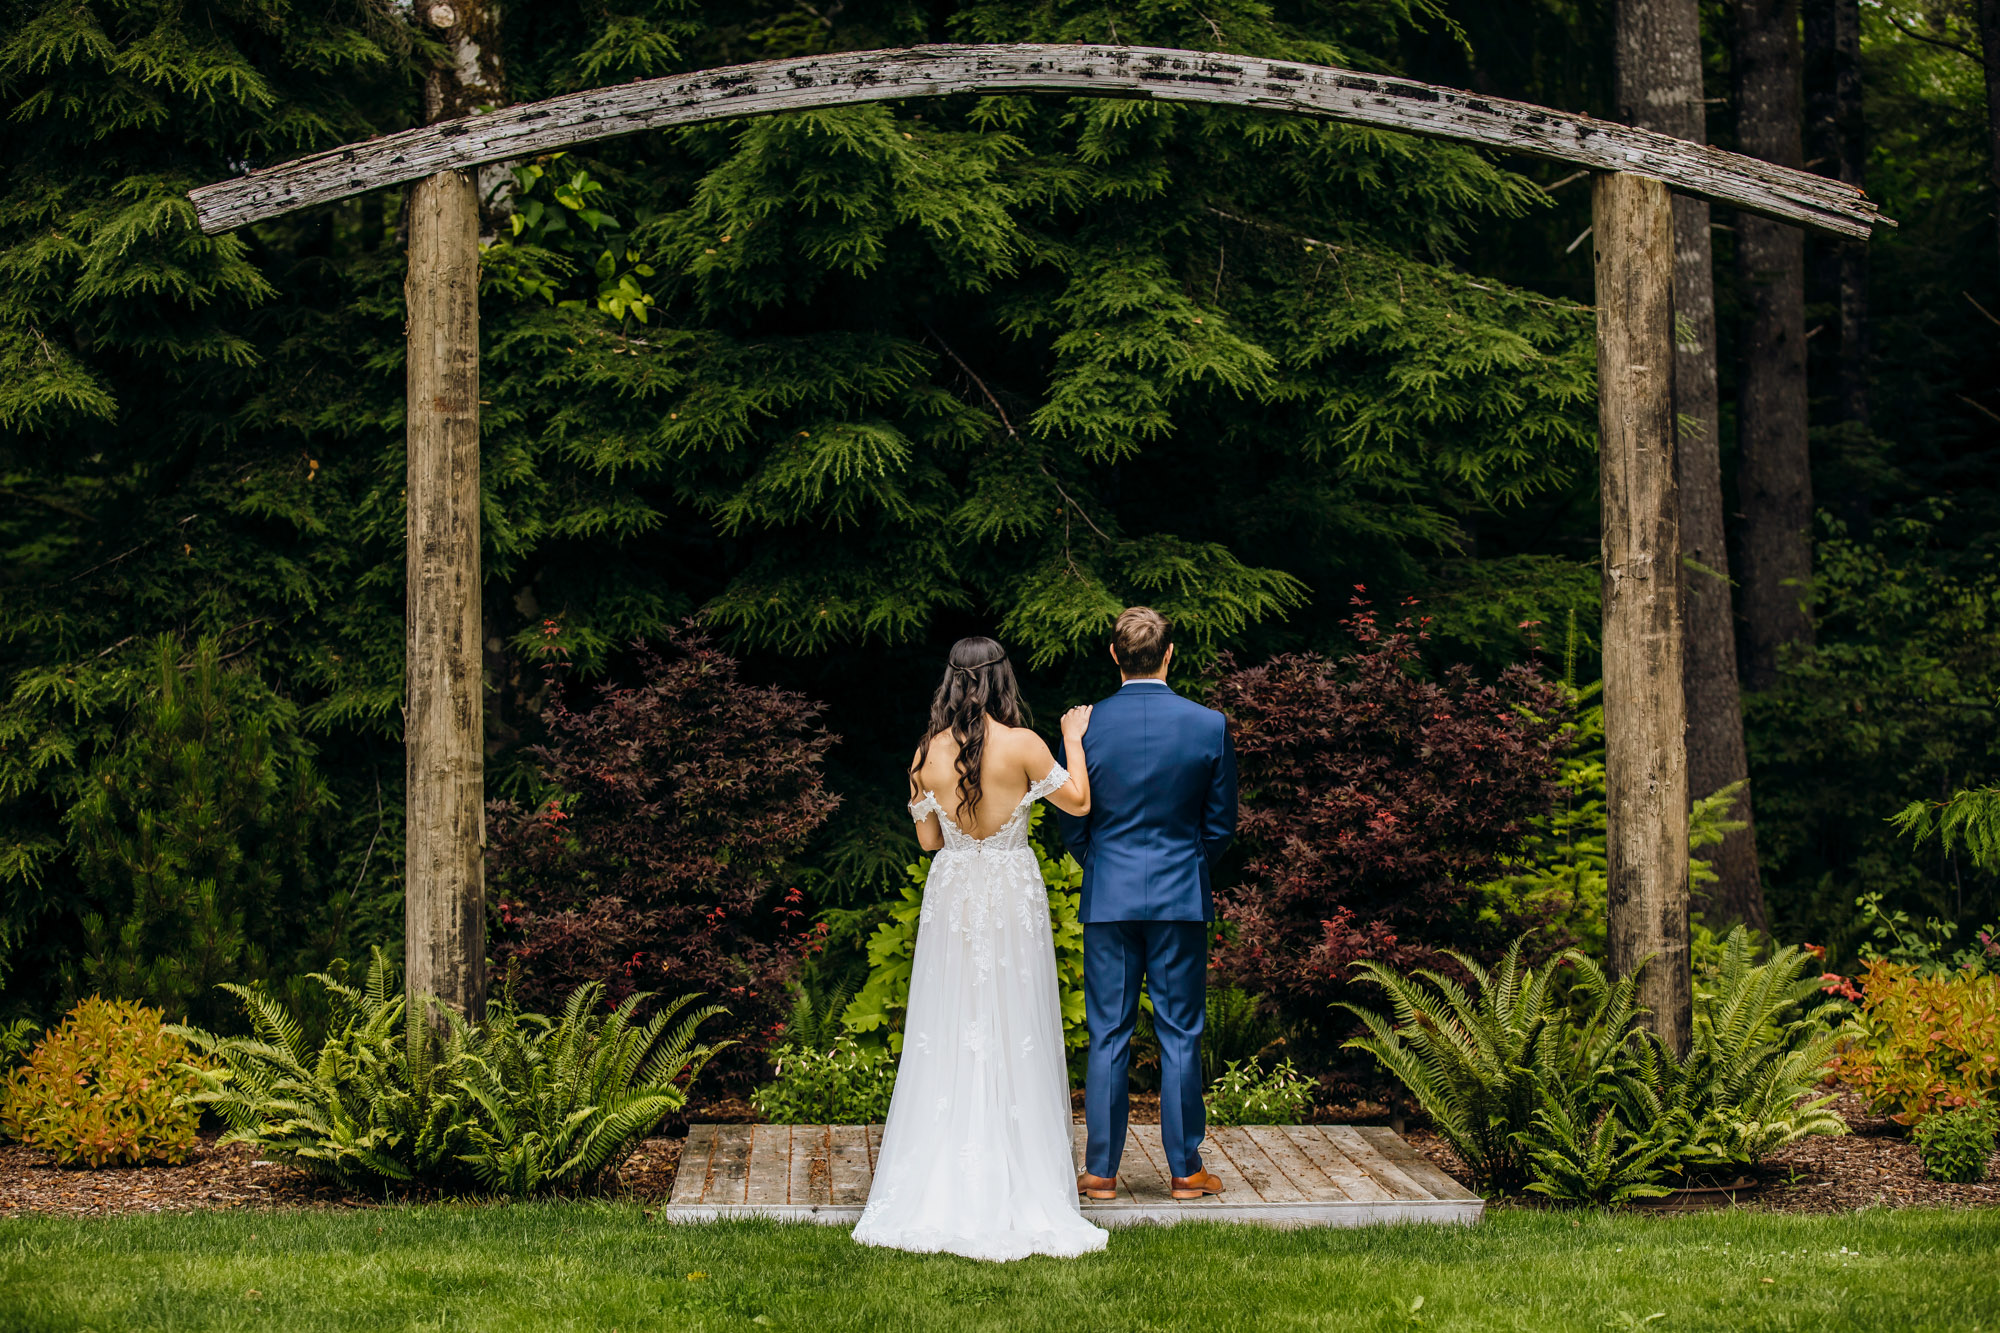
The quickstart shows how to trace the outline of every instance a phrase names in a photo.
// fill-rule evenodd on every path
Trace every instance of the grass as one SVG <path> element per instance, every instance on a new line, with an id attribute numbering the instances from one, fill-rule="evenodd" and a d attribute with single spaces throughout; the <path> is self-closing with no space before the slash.
<path id="1" fill-rule="evenodd" d="M 1677 1218 L 1500 1211 L 1475 1228 L 1409 1227 L 1284 1232 L 1208 1223 L 1114 1232 L 1108 1253 L 1077 1261 L 1031 1260 L 1005 1266 L 857 1248 L 843 1229 L 759 1222 L 680 1227 L 647 1220 L 638 1208 L 611 1203 L 134 1216 L 102 1220 L 39 1218 L 0 1221 L 0 1327 L 15 1333 L 87 1330 L 613 1330 L 1021 1330 L 1468 1329 L 1490 1330 L 1715 1329 L 2000 1330 L 2000 1213 L 1915 1210 L 1804 1217 L 1729 1212 Z"/>

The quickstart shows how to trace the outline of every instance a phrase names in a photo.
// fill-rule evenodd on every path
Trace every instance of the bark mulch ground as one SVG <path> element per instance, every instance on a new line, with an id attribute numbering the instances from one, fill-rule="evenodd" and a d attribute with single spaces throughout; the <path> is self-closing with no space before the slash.
<path id="1" fill-rule="evenodd" d="M 29 1214 L 94 1215 L 255 1207 L 362 1208 L 379 1206 L 386 1200 L 342 1191 L 290 1167 L 260 1160 L 243 1145 L 218 1146 L 210 1137 L 182 1165 L 88 1169 L 56 1167 L 40 1152 L 15 1145 L 0 1146 L 0 1218 Z M 1845 1094 L 1834 1106 L 1849 1122 L 1849 1136 L 1810 1139 L 1779 1152 L 1755 1173 L 1756 1190 L 1739 1196 L 1736 1206 L 1768 1211 L 1818 1213 L 1905 1206 L 2000 1207 L 2000 1154 L 1996 1154 L 1988 1184 L 1944 1185 L 1925 1177 L 1916 1149 L 1892 1121 L 1869 1115 L 1859 1100 Z M 647 1139 L 606 1186 L 610 1195 L 658 1205 L 670 1196 L 685 1128 L 670 1125 L 666 1137 Z M 1403 1131 L 1410 1144 L 1460 1181 L 1471 1181 L 1463 1163 L 1433 1130 L 1412 1123 Z M 752 1119 L 749 1106 L 731 1101 L 691 1108 L 687 1120 L 742 1122 Z M 1329 1108 L 1313 1118 L 1341 1123 L 1388 1123 L 1382 1107 L 1365 1105 Z M 1157 1097 L 1134 1096 L 1132 1120 L 1137 1123 L 1157 1123 Z M 1534 1206 L 1535 1200 L 1496 1200 L 1496 1206 Z"/>
<path id="2" fill-rule="evenodd" d="M 92 1169 L 56 1167 L 43 1152 L 15 1145 L 0 1146 L 0 1218 L 32 1213 L 82 1215 L 278 1206 L 307 1207 L 369 1206 L 372 1201 L 344 1194 L 293 1168 L 260 1160 L 244 1145 L 219 1146 L 206 1137 L 182 1164 Z"/>

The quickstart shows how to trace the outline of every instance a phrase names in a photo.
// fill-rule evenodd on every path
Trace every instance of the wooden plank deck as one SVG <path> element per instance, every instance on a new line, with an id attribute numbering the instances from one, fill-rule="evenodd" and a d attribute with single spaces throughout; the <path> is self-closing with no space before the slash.
<path id="1" fill-rule="evenodd" d="M 1131 1125 L 1114 1201 L 1082 1201 L 1083 1215 L 1102 1225 L 1167 1224 L 1190 1218 L 1281 1226 L 1354 1226 L 1406 1222 L 1474 1223 L 1483 1216 L 1484 1203 L 1387 1128 L 1338 1126 L 1254 1126 L 1214 1128 L 1203 1146 L 1204 1165 L 1224 1181 L 1224 1194 L 1186 1202 L 1172 1200 L 1158 1125 Z M 858 1220 L 867 1197 L 882 1126 L 701 1125 L 691 1127 L 671 1198 L 660 1214 L 667 1221 L 705 1221 L 752 1216 L 846 1225 Z M 1081 1159 L 1084 1126 L 1075 1126 L 1075 1150 Z"/>

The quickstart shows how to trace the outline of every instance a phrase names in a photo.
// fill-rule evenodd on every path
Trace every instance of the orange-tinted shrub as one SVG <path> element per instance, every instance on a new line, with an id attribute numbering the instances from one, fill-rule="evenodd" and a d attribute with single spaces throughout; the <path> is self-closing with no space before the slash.
<path id="1" fill-rule="evenodd" d="M 1926 975 L 1914 965 L 1871 960 L 1860 977 L 1859 1011 L 1848 1028 L 1846 1044 L 1829 1066 L 1837 1077 L 1867 1096 L 1875 1110 L 1890 1112 L 1900 1123 L 1911 1124 L 1935 1110 L 1948 1110 L 1987 1098 L 2000 1089 L 2000 975 L 1963 971 L 1942 975 Z"/>
<path id="2" fill-rule="evenodd" d="M 197 1090 L 199 1080 L 178 1065 L 192 1057 L 186 1043 L 162 1027 L 160 1012 L 136 1003 L 91 997 L 78 1004 L 59 1027 L 47 1034 L 24 1065 L 8 1076 L 0 1102 L 0 1127 L 23 1143 L 49 1152 L 60 1163 L 99 1167 L 107 1163 L 180 1162 L 195 1143 L 199 1112 L 192 1106 L 175 1106 L 176 1095 Z"/>

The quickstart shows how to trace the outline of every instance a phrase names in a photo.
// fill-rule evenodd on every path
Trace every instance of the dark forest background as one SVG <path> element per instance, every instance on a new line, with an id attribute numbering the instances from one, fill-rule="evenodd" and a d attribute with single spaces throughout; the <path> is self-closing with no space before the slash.
<path id="1" fill-rule="evenodd" d="M 1006 641 L 1042 719 L 1115 683 L 1100 648 L 1112 613 L 1142 600 L 1173 616 L 1191 672 L 1303 650 L 1348 653 L 1356 603 L 1427 620 L 1420 669 L 1594 675 L 1598 576 L 1588 183 L 1559 167 L 1344 127 L 1211 109 L 1011 97 L 858 107 L 631 138 L 481 177 L 493 200 L 483 291 L 488 793 L 530 807 L 550 794 L 534 759 L 550 684 L 638 680 L 635 644 L 696 620 L 752 680 L 823 702 L 835 812 L 786 872 L 809 906 L 853 924 L 895 894 L 911 855 L 902 772 L 947 644 L 970 632 Z M 216 239 L 197 234 L 184 191 L 251 166 L 418 123 L 435 41 L 388 0 L 0 1 L 0 872 L 0 1014 L 46 1018 L 89 989 L 185 992 L 240 974 L 281 978 L 400 939 L 402 604 L 402 193 L 390 190 Z M 1844 409 L 1825 256 L 1807 251 L 1814 632 L 1744 704 L 1759 867 L 1774 935 L 1852 948 L 1858 896 L 1971 927 L 2000 911 L 1993 878 L 1896 837 L 1886 818 L 1910 802 L 2000 780 L 2000 233 L 1989 176 L 1992 124 L 1971 3 L 1859 7 L 1866 188 L 1900 224 L 1870 246 L 1867 420 Z M 552 0 L 503 12 L 507 100 L 727 63 L 932 41 L 1108 41 L 1242 51 L 1367 68 L 1613 117 L 1609 0 L 1120 3 Z M 1715 211 L 1724 501 L 1732 515 L 1743 310 L 1731 215 Z M 1729 5 L 1704 6 L 1711 141 L 1734 147 Z"/>

